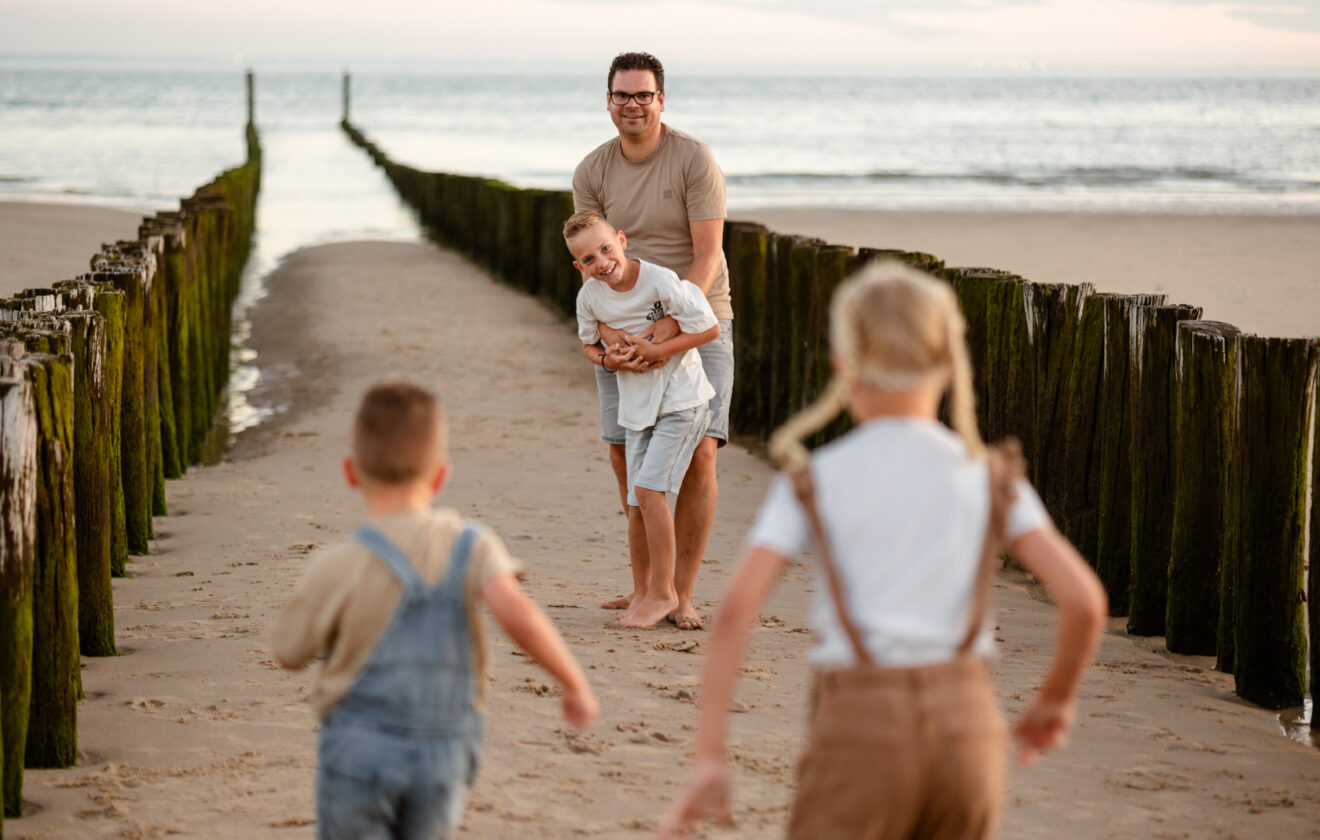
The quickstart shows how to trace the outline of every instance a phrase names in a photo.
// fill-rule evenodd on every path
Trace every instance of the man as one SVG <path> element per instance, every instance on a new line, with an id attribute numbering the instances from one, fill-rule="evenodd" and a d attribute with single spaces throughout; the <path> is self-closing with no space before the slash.
<path id="1" fill-rule="evenodd" d="M 629 237 L 630 254 L 672 270 L 705 293 L 720 324 L 720 338 L 699 347 L 705 374 L 717 393 L 710 403 L 712 418 L 706 435 L 696 449 L 677 499 L 675 514 L 676 547 L 675 584 L 680 604 L 668 618 L 682 629 L 698 629 L 704 625 L 692 602 L 695 580 L 711 528 L 717 500 L 716 451 L 728 441 L 729 403 L 733 381 L 732 312 L 727 266 L 722 249 L 725 202 L 724 178 L 708 147 L 699 140 L 660 121 L 665 102 L 663 65 L 648 53 L 623 53 L 614 58 L 608 73 L 607 108 L 619 134 L 587 155 L 574 171 L 573 188 L 575 211 L 595 210 Z M 623 430 L 617 423 L 618 391 L 614 371 L 640 369 L 644 363 L 626 345 L 650 338 L 663 342 L 679 332 L 676 323 L 666 317 L 648 334 L 632 337 L 601 329 L 606 346 L 611 348 L 596 373 L 602 413 L 602 437 L 609 446 L 611 464 L 626 505 L 626 461 Z M 643 538 L 630 526 L 630 552 L 646 551 Z M 628 609 L 635 593 L 602 605 L 610 609 Z"/>

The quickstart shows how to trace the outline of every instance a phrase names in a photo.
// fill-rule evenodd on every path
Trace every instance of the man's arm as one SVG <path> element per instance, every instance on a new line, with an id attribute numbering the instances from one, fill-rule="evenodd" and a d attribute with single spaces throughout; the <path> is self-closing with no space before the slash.
<path id="1" fill-rule="evenodd" d="M 639 341 L 632 343 L 630 349 L 640 358 L 652 365 L 660 363 L 674 355 L 712 341 L 719 336 L 721 327 L 717 324 L 706 330 L 695 334 L 681 332 L 676 336 L 663 342 Z"/>
<path id="2" fill-rule="evenodd" d="M 693 247 L 693 263 L 686 279 L 698 287 L 703 295 L 707 295 L 720 270 L 723 237 L 724 219 L 709 219 L 711 220 L 690 221 L 689 225 Z"/>

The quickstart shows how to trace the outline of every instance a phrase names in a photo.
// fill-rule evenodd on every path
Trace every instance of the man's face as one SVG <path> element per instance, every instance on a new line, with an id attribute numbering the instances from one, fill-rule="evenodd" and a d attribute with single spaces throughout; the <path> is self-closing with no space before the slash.
<path id="1" fill-rule="evenodd" d="M 625 255 L 626 241 L 623 232 L 617 232 L 604 222 L 599 222 L 574 237 L 567 244 L 574 258 L 574 266 L 587 275 L 613 286 L 623 282 L 627 263 Z"/>
<path id="2" fill-rule="evenodd" d="M 659 92 L 648 106 L 639 105 L 635 99 L 628 99 L 624 105 L 614 105 L 607 92 L 607 104 L 611 118 L 621 135 L 640 137 L 659 130 L 661 113 L 664 109 L 664 92 Z M 620 70 L 613 75 L 611 93 L 631 94 L 656 92 L 657 86 L 654 74 L 649 70 Z"/>

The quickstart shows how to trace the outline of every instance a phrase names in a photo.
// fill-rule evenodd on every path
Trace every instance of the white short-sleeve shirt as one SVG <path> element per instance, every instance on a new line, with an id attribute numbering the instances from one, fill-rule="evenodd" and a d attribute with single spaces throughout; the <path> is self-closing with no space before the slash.
<path id="1" fill-rule="evenodd" d="M 705 332 L 718 324 L 710 304 L 695 285 L 680 280 L 675 272 L 639 259 L 640 267 L 637 282 L 631 290 L 620 293 L 604 282 L 593 278 L 584 283 L 577 296 L 576 309 L 580 339 L 585 346 L 600 342 L 599 322 L 637 336 L 657 321 L 668 315 L 676 320 L 682 332 L 692 334 Z M 618 371 L 619 403 L 618 423 L 626 429 L 641 431 L 654 426 L 658 416 L 699 406 L 708 402 L 716 394 L 705 376 L 697 349 L 691 349 L 671 357 L 663 367 L 638 372 Z"/>
<path id="2" fill-rule="evenodd" d="M 871 420 L 813 454 L 813 473 L 819 512 L 845 588 L 849 611 L 876 663 L 896 667 L 936 664 L 952 660 L 968 629 L 971 594 L 990 513 L 987 460 L 969 458 L 961 438 L 933 419 L 887 417 Z M 810 524 L 785 475 L 774 480 L 748 539 L 751 546 L 767 548 L 793 559 L 815 543 Z M 852 648 L 836 615 L 825 574 L 816 564 L 817 589 L 811 617 L 818 641 L 809 659 L 820 668 L 850 667 L 856 663 Z M 1024 479 L 1007 519 L 1010 540 L 1050 524 L 1049 516 L 1034 489 Z M 973 655 L 988 656 L 993 652 L 993 635 L 983 626 L 972 648 Z"/>

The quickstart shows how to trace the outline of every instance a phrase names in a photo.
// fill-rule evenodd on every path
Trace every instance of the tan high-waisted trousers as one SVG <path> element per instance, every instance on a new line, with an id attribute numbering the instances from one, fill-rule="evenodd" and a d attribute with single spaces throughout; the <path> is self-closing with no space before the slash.
<path id="1" fill-rule="evenodd" d="M 809 741 L 798 770 L 798 787 L 788 832 L 789 840 L 983 840 L 996 835 L 1005 792 L 1007 732 L 984 661 L 965 655 L 947 664 L 912 668 L 863 667 L 818 673 L 814 686 Z"/>

